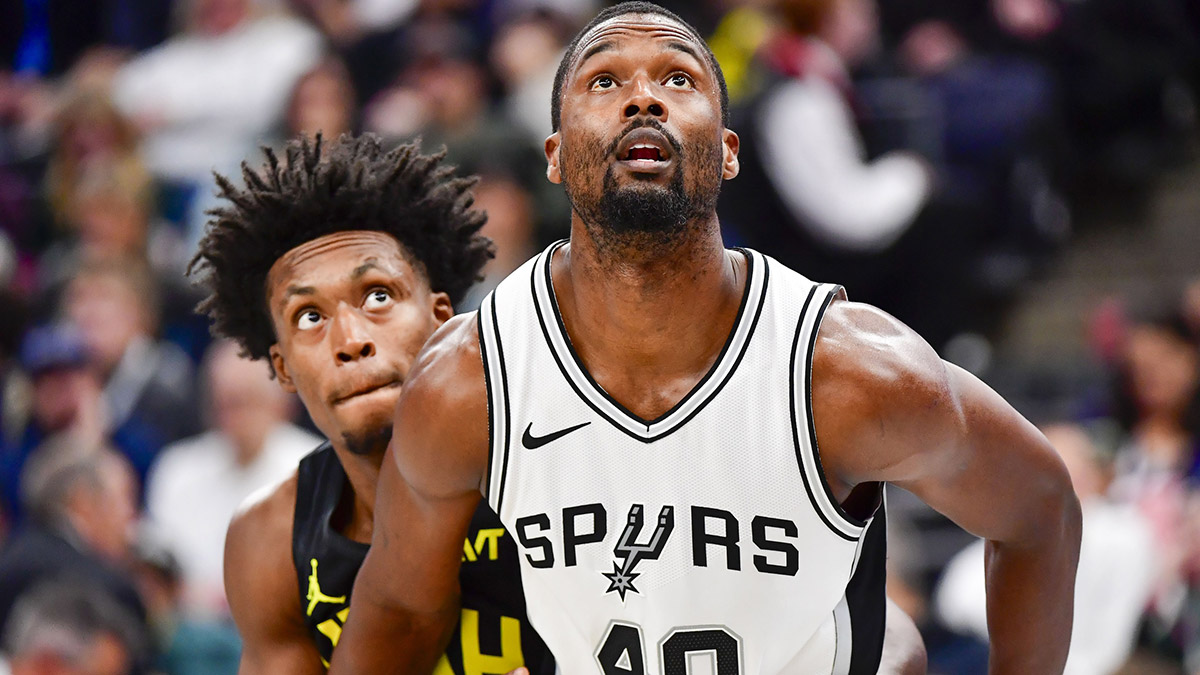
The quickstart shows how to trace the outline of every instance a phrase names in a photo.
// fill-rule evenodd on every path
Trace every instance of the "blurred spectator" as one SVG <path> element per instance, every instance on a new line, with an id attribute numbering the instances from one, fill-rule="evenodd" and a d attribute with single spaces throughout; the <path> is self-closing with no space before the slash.
<path id="1" fill-rule="evenodd" d="M 354 90 L 348 71 L 340 61 L 330 57 L 306 73 L 298 80 L 289 100 L 284 119 L 285 125 L 282 142 L 302 134 L 312 137 L 320 133 L 327 139 L 334 140 L 343 134 L 354 133 L 357 125 L 357 113 Z"/>
<path id="2" fill-rule="evenodd" d="M 31 518 L 26 526 L 17 532 L 0 554 L 0 631 L 6 626 L 14 605 L 24 593 L 45 582 L 70 580 L 104 592 L 129 611 L 143 628 L 147 616 L 141 599 L 123 567 L 128 564 L 136 507 L 136 483 L 127 461 L 116 452 L 69 436 L 59 436 L 45 443 L 30 460 L 22 476 L 22 501 Z"/>
<path id="3" fill-rule="evenodd" d="M 446 145 L 448 161 L 458 166 L 461 172 L 503 176 L 519 185 L 532 199 L 536 240 L 545 243 L 566 235 L 569 224 L 568 204 L 561 189 L 545 180 L 544 172 L 545 162 L 540 142 L 530 138 L 517 126 L 492 108 L 489 92 L 489 73 L 480 61 L 479 49 L 469 31 L 436 17 L 413 25 L 408 32 L 421 38 L 411 46 L 411 64 L 398 76 L 396 84 L 377 98 L 365 113 L 365 128 L 395 141 L 419 135 L 428 149 Z"/>
<path id="4" fill-rule="evenodd" d="M 358 41 L 366 34 L 386 31 L 395 28 L 411 15 L 419 6 L 419 0 L 290 0 L 290 4 L 300 13 L 314 22 L 324 34 L 336 43 L 344 45 Z"/>
<path id="5" fill-rule="evenodd" d="M 80 186 L 89 172 L 101 171 L 112 176 L 113 180 L 125 186 L 133 199 L 147 202 L 154 196 L 151 178 L 138 155 L 138 138 L 132 126 L 110 101 L 89 90 L 82 90 L 71 95 L 56 117 L 54 146 L 47 169 L 44 184 L 50 215 L 58 228 L 67 228 L 77 215 L 76 201 Z"/>
<path id="6" fill-rule="evenodd" d="M 1113 488 L 1118 497 L 1135 502 L 1166 479 L 1186 478 L 1193 482 L 1200 480 L 1200 399 L 1197 395 L 1200 388 L 1200 355 L 1181 317 L 1173 311 L 1167 314 L 1136 319 L 1128 330 L 1123 347 L 1116 415 L 1129 434 L 1129 444 L 1121 450 L 1117 459 L 1117 478 Z"/>
<path id="7" fill-rule="evenodd" d="M 1142 612 L 1151 594 L 1158 564 L 1148 523 L 1129 505 L 1112 501 L 1106 497 L 1110 468 L 1083 427 L 1072 424 L 1059 424 L 1046 427 L 1044 433 L 1066 464 L 1084 512 L 1084 527 L 1076 585 L 1074 622 L 1066 675 L 1109 675 L 1118 671 L 1131 654 Z M 986 643 L 988 637 L 984 570 L 985 544 L 981 539 L 959 553 L 947 567 L 936 594 L 937 610 L 943 622 L 948 626 Z M 986 670 L 986 661 L 975 664 L 979 672 Z"/>
<path id="8" fill-rule="evenodd" d="M 131 672 L 138 649 L 138 637 L 134 621 L 128 614 L 97 590 L 84 587 L 75 583 L 43 586 L 25 596 L 18 605 L 4 637 L 5 651 L 10 659 L 7 664 L 0 658 L 0 671 L 14 675 L 126 675 Z"/>
<path id="9" fill-rule="evenodd" d="M 102 379 L 107 426 L 120 448 L 131 460 L 141 480 L 159 450 L 166 444 L 199 432 L 191 361 L 176 345 L 154 339 L 158 324 L 157 289 L 149 272 L 135 261 L 84 261 L 67 286 L 63 300 L 63 313 L 79 330 L 87 349 L 89 364 Z"/>
<path id="10" fill-rule="evenodd" d="M 530 12 L 505 23 L 500 28 L 491 46 L 489 57 L 490 65 L 506 91 L 503 105 L 504 113 L 539 147 L 542 140 L 552 133 L 547 105 L 552 93 L 554 76 L 566 45 L 566 37 L 572 31 L 569 22 L 563 17 L 545 12 Z"/>
<path id="11" fill-rule="evenodd" d="M 199 235 L 203 211 L 210 202 L 207 188 L 213 171 L 235 174 L 240 161 L 269 136 L 282 117 L 288 96 L 300 76 L 319 62 L 321 51 L 320 36 L 302 22 L 285 16 L 259 17 L 251 0 L 184 0 L 185 31 L 135 59 L 120 72 L 114 86 L 114 97 L 121 110 L 137 123 L 144 135 L 142 150 L 148 166 L 156 175 L 197 196 L 188 218 L 194 238 Z"/>
<path id="12" fill-rule="evenodd" d="M 855 122 L 856 95 L 847 66 L 871 53 L 878 40 L 874 0 L 777 0 L 774 5 L 788 29 L 763 45 L 757 64 L 760 89 L 733 108 L 731 126 L 741 132 L 740 177 L 723 185 L 719 213 L 730 238 L 769 252 L 790 266 L 815 279 L 835 279 L 846 286 L 851 298 L 877 305 L 897 315 L 936 347 L 971 322 L 970 284 L 963 282 L 969 269 L 971 223 L 956 207 L 931 200 L 934 177 L 924 160 L 909 152 L 895 151 L 869 161 Z"/>
<path id="13" fill-rule="evenodd" d="M 318 446 L 322 439 L 288 423 L 293 401 L 272 379 L 267 364 L 239 358 L 237 345 L 220 341 L 211 348 L 204 364 L 211 431 L 167 446 L 152 468 L 146 484 L 148 514 L 162 543 L 174 554 L 181 564 L 184 611 L 196 617 L 209 619 L 227 615 L 223 578 L 224 537 L 229 522 L 239 505 L 253 492 L 287 478 L 302 457 Z"/>
<path id="14" fill-rule="evenodd" d="M 535 237 L 533 203 L 531 195 L 511 178 L 498 174 L 482 175 L 480 182 L 474 189 L 475 207 L 487 213 L 487 220 L 481 232 L 495 243 L 495 256 L 484 268 L 484 279 L 470 290 L 456 309 L 460 313 L 478 308 L 479 302 L 501 281 L 534 254 L 539 246 Z"/>
<path id="15" fill-rule="evenodd" d="M 1183 319 L 1190 333 L 1193 342 L 1200 345 L 1200 276 L 1189 282 L 1182 293 L 1181 311 Z"/>
<path id="16" fill-rule="evenodd" d="M 0 447 L 0 494 L 6 511 L 14 517 L 20 514 L 18 499 L 19 483 L 26 461 L 45 440 L 56 434 L 68 434 L 84 442 L 99 443 L 104 435 L 103 407 L 100 382 L 87 365 L 86 347 L 77 331 L 66 325 L 52 325 L 32 329 L 25 337 L 21 345 L 19 366 L 30 379 L 28 408 L 6 409 L 6 434 L 11 434 L 10 440 Z"/>
<path id="17" fill-rule="evenodd" d="M 1200 398 L 1200 353 L 1177 311 L 1136 318 L 1127 330 L 1122 346 L 1115 416 L 1127 431 L 1127 442 L 1118 452 L 1112 496 L 1137 507 L 1152 525 L 1155 551 L 1162 566 L 1145 636 L 1155 650 L 1170 657 L 1184 657 L 1192 670 L 1200 666 L 1200 547 Z"/>
<path id="18" fill-rule="evenodd" d="M 182 607 L 183 586 L 181 569 L 174 555 L 151 537 L 142 536 L 137 545 L 136 577 L 141 594 L 145 601 L 155 642 L 159 648 L 155 666 L 156 670 L 169 675 L 216 675 L 237 673 L 241 649 L 241 641 L 233 622 L 201 622 L 188 617 Z"/>

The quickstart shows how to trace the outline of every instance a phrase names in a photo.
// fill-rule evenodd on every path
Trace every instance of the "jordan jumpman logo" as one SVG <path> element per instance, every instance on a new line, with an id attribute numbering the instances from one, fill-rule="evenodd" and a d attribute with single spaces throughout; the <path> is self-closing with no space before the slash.
<path id="1" fill-rule="evenodd" d="M 319 603 L 338 604 L 345 603 L 346 596 L 332 597 L 321 592 L 317 573 L 318 561 L 314 557 L 311 561 L 312 574 L 309 577 L 309 584 L 306 598 L 309 602 L 307 609 L 307 615 L 311 616 L 316 607 Z"/>

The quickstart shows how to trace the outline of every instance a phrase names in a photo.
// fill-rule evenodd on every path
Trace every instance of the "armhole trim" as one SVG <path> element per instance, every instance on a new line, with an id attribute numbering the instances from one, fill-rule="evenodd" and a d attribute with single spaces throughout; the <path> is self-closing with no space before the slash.
<path id="1" fill-rule="evenodd" d="M 793 437 L 798 464 L 807 494 L 818 515 L 834 534 L 848 541 L 857 541 L 864 530 L 866 523 L 848 514 L 834 498 L 825 478 L 820 460 L 812 411 L 812 361 L 821 320 L 832 301 L 843 294 L 842 287 L 834 284 L 814 284 L 810 290 L 800 314 L 791 353 L 790 382 L 790 396 Z"/>
<path id="2" fill-rule="evenodd" d="M 510 433 L 510 414 L 506 370 L 503 358 L 503 348 L 496 316 L 496 302 L 494 291 L 482 303 L 478 314 L 480 347 L 487 387 L 489 442 L 488 472 L 486 497 L 494 512 L 500 515 L 507 472 Z"/>

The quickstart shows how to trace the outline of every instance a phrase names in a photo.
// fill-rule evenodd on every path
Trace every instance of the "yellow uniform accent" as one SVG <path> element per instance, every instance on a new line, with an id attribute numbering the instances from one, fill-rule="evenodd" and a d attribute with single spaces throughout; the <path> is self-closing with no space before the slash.
<path id="1" fill-rule="evenodd" d="M 309 578 L 309 585 L 306 597 L 309 602 L 307 609 L 307 615 L 311 616 L 313 612 L 319 603 L 340 604 L 344 604 L 346 600 L 346 596 L 334 597 L 328 596 L 321 592 L 317 574 L 318 562 L 316 558 L 310 560 L 312 572 Z"/>
<path id="2" fill-rule="evenodd" d="M 500 617 L 501 655 L 481 654 L 479 640 L 479 612 L 463 608 L 461 622 L 461 637 L 464 675 L 504 675 L 515 668 L 524 665 L 520 636 L 520 622 L 516 619 L 504 616 Z"/>
<path id="3" fill-rule="evenodd" d="M 504 528 L 480 528 L 478 532 L 474 544 L 469 540 L 464 540 L 462 562 L 474 562 L 478 560 L 486 547 L 488 551 L 486 559 L 494 561 L 498 559 L 498 539 L 506 534 Z"/>
<path id="4" fill-rule="evenodd" d="M 474 545 L 475 552 L 481 555 L 486 544 L 488 550 L 488 560 L 494 561 L 498 559 L 498 544 L 499 538 L 505 534 L 504 528 L 484 528 L 479 530 Z"/>

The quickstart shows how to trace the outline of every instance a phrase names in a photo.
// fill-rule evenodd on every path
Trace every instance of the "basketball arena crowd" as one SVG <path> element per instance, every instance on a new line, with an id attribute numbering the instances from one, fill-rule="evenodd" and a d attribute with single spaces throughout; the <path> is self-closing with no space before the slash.
<path id="1" fill-rule="evenodd" d="M 216 200 L 213 171 L 231 176 L 296 135 L 374 132 L 395 145 L 419 136 L 426 151 L 445 146 L 450 163 L 481 177 L 474 193 L 497 253 L 460 311 L 467 311 L 508 272 L 569 230 L 569 206 L 560 188 L 546 181 L 542 141 L 549 133 L 552 78 L 567 41 L 603 5 L 597 0 L 5 0 L 0 12 L 0 672 L 207 675 L 235 674 L 240 649 L 221 581 L 226 523 L 246 496 L 285 477 L 320 441 L 298 402 L 282 392 L 264 363 L 245 362 L 234 345 L 212 340 L 185 271 Z M 722 188 L 720 214 L 727 244 L 751 246 L 816 279 L 844 283 L 851 299 L 877 304 L 916 328 L 947 359 L 977 373 L 1040 427 L 1067 463 L 1085 513 L 1069 674 L 1200 672 L 1200 124 L 1200 1 L 1180 0 L 663 0 L 707 37 L 729 82 L 731 127 L 742 136 L 742 174 Z M 889 593 L 922 628 L 932 674 L 983 673 L 987 663 L 982 544 L 902 491 L 889 489 Z M 1178 243 L 1142 251 L 1174 218 Z"/>

